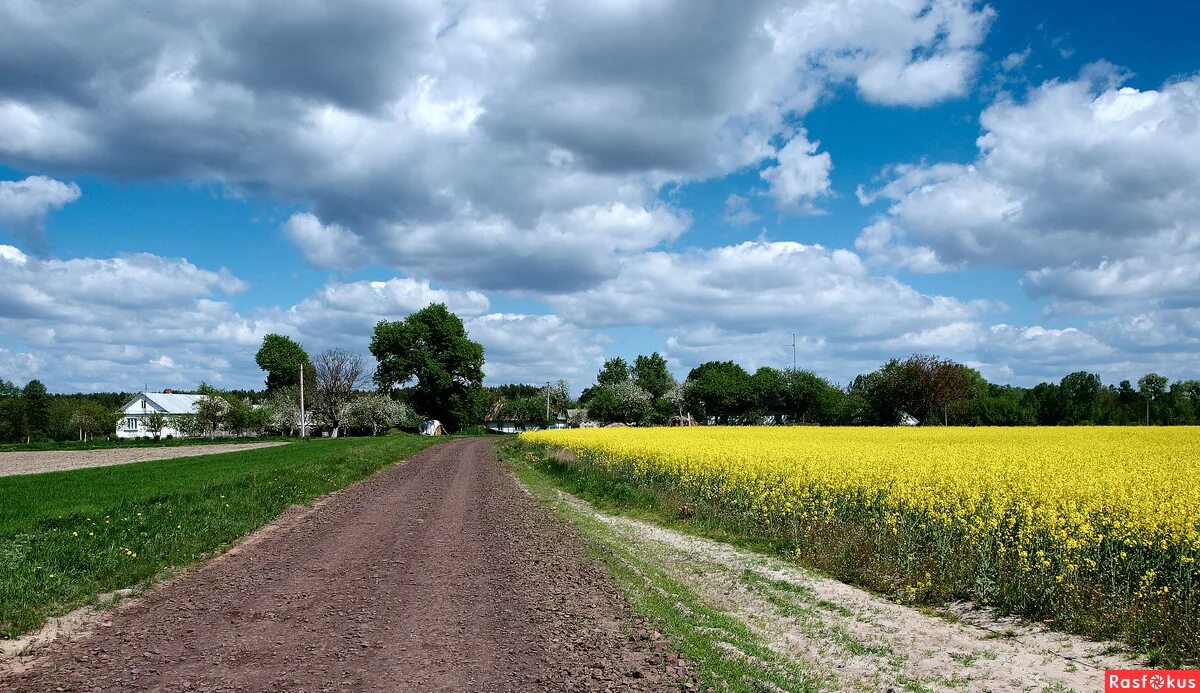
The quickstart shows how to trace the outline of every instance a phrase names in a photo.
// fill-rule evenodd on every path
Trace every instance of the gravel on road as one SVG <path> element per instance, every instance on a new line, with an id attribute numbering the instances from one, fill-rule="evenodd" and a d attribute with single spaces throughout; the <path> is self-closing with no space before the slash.
<path id="1" fill-rule="evenodd" d="M 688 668 L 625 602 L 602 569 L 585 556 L 577 533 L 526 492 L 495 455 L 492 440 L 468 439 L 435 446 L 307 509 L 295 509 L 220 558 L 159 586 L 144 597 L 103 615 L 91 633 L 49 644 L 40 660 L 21 673 L 0 674 L 0 689 L 21 691 L 257 691 L 404 690 L 445 691 L 681 690 L 697 685 Z"/>

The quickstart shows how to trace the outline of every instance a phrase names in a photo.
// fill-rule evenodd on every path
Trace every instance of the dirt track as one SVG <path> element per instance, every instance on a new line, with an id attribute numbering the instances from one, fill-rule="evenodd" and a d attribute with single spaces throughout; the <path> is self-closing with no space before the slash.
<path id="1" fill-rule="evenodd" d="M 668 664 L 663 642 L 650 634 L 612 588 L 604 572 L 581 556 L 577 536 L 526 493 L 495 457 L 489 440 L 475 439 L 440 445 L 334 496 L 314 510 L 293 513 L 222 558 L 154 590 L 144 598 L 109 615 L 93 635 L 51 645 L 45 657 L 25 673 L 0 677 L 0 691 L 101 691 L 150 690 L 261 691 L 386 690 L 390 691 L 669 690 L 681 687 L 672 680 L 686 675 L 683 664 Z"/>
<path id="2" fill-rule="evenodd" d="M 36 451 L 0 452 L 0 476 L 8 476 L 116 465 L 155 460 L 226 453 L 287 444 L 283 442 L 268 442 L 262 443 L 216 444 L 138 448 L 107 448 L 90 450 Z"/>

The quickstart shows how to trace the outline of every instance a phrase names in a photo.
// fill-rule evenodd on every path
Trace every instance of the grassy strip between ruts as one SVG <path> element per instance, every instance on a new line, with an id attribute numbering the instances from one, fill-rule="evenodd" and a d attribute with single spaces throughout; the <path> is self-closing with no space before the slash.
<path id="1" fill-rule="evenodd" d="M 606 569 L 634 608 L 670 637 L 675 647 L 697 671 L 703 685 L 717 690 L 750 692 L 766 690 L 821 691 L 821 680 L 795 663 L 771 651 L 739 620 L 705 604 L 684 585 L 637 556 L 606 526 L 560 500 L 557 490 L 580 491 L 571 480 L 553 472 L 544 459 L 530 453 L 524 444 L 514 441 L 500 446 L 500 453 L 520 480 L 539 500 L 552 506 L 575 526 L 589 543 L 594 555 Z"/>
<path id="2" fill-rule="evenodd" d="M 270 521 L 293 504 L 304 503 L 359 480 L 434 443 L 434 439 L 408 435 L 297 442 L 290 445 L 223 454 L 172 459 L 106 467 L 0 478 L 0 637 L 14 637 L 35 628 L 47 618 L 88 603 L 99 593 L 146 584 L 165 570 L 185 566 L 218 553 L 234 541 Z"/>
<path id="3" fill-rule="evenodd" d="M 228 437 L 206 438 L 167 438 L 156 440 L 148 438 L 76 441 L 39 442 L 27 443 L 10 443 L 0 444 L 0 453 L 13 452 L 37 452 L 99 450 L 110 449 L 171 447 L 240 444 L 267 442 L 286 442 L 299 440 L 295 438 L 277 437 Z"/>

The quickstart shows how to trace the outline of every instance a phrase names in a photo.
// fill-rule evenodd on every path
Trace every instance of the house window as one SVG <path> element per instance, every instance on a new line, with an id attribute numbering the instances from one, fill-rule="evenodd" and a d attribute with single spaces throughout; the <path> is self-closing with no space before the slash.
<path id="1" fill-rule="evenodd" d="M 126 430 L 137 430 L 137 425 L 138 419 L 134 417 L 128 417 L 126 420 Z"/>

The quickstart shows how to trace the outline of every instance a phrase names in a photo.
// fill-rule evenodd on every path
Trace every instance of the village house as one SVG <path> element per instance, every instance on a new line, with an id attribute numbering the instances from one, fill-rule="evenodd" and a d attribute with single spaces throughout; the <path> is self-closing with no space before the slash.
<path id="1" fill-rule="evenodd" d="M 198 403 L 205 398 L 201 394 L 180 394 L 166 390 L 162 392 L 142 392 L 122 408 L 122 417 L 117 426 L 116 437 L 125 439 L 151 437 L 155 435 L 147 428 L 146 419 L 155 413 L 162 414 L 165 418 L 164 426 L 158 434 L 160 438 L 173 437 L 182 437 L 186 435 L 175 426 L 175 418 L 180 415 L 195 414 Z"/>

